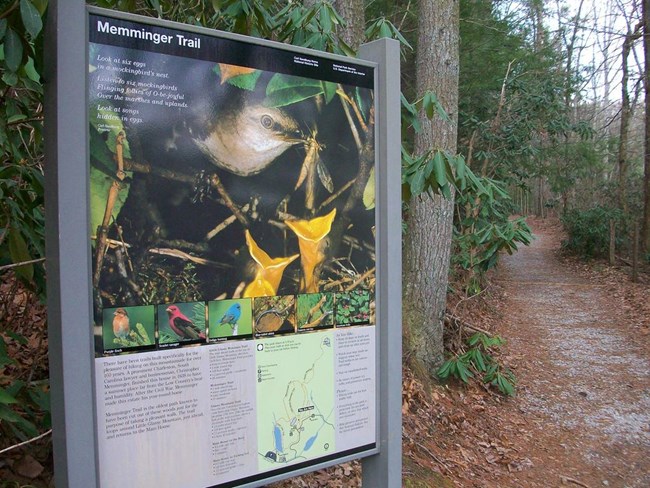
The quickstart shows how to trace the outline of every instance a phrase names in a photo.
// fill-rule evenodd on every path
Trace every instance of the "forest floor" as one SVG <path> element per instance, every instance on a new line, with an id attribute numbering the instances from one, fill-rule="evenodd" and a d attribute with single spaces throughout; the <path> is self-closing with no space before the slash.
<path id="1" fill-rule="evenodd" d="M 650 274 L 641 274 L 641 283 L 631 283 L 628 267 L 612 267 L 599 262 L 583 262 L 560 253 L 562 231 L 557 221 L 529 220 L 537 237 L 533 244 L 502 260 L 497 273 L 491 277 L 491 285 L 478 296 L 467 300 L 451 295 L 447 310 L 467 323 L 508 340 L 496 357 L 517 375 L 517 394 L 508 398 L 474 380 L 467 386 L 454 381 L 445 386 L 416 376 L 408 366 L 404 368 L 403 397 L 403 478 L 405 488 L 457 488 L 650 487 Z M 18 332 L 29 340 L 26 345 L 10 342 L 10 354 L 19 360 L 20 369 L 4 372 L 14 377 L 40 377 L 47 366 L 47 343 L 43 337 L 45 313 L 34 297 L 15 292 L 3 318 L 21 324 Z M 0 455 L 0 488 L 21 486 L 51 487 L 52 465 L 49 436 L 42 441 Z M 352 488 L 360 486 L 360 466 L 354 462 L 271 485 L 275 488 Z"/>
<path id="2" fill-rule="evenodd" d="M 498 357 L 517 375 L 517 394 L 508 399 L 476 382 L 469 385 L 439 385 L 415 378 L 411 371 L 405 368 L 403 395 L 404 431 L 404 487 L 589 487 L 650 487 L 650 280 L 643 274 L 640 283 L 631 283 L 628 269 L 564 257 L 561 252 L 562 231 L 557 221 L 531 220 L 537 240 L 512 256 L 504 257 L 488 291 L 476 299 L 450 303 L 450 309 L 464 321 L 497 334 L 508 340 Z M 271 486 L 278 487 L 351 487 L 360 485 L 358 465 L 345 465 Z"/>

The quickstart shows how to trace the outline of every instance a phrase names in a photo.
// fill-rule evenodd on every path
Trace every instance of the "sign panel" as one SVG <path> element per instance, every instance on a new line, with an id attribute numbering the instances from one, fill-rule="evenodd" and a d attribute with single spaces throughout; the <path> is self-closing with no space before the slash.
<path id="1" fill-rule="evenodd" d="M 100 486 L 223 487 L 255 482 L 351 456 L 376 453 L 376 397 L 375 120 L 374 71 L 372 66 L 224 37 L 90 13 L 88 57 L 89 173 L 98 439 Z"/>

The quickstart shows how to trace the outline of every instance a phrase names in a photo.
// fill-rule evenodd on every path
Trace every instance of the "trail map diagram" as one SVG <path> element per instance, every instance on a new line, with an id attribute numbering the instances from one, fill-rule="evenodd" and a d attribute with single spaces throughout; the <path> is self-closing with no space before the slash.
<path id="1" fill-rule="evenodd" d="M 257 379 L 258 383 L 257 400 L 259 470 L 276 469 L 288 464 L 314 459 L 335 452 L 335 437 L 333 336 L 331 332 L 318 332 L 296 336 L 276 338 L 259 341 L 257 347 Z"/>

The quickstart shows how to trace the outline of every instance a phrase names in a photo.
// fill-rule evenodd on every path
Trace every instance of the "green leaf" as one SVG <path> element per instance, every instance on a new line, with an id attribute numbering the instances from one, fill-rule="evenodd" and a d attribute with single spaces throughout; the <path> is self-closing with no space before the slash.
<path id="1" fill-rule="evenodd" d="M 7 119 L 7 123 L 10 124 L 23 120 L 27 118 L 25 114 L 18 114 L 12 116 Z"/>
<path id="2" fill-rule="evenodd" d="M 21 417 L 15 412 L 4 405 L 0 403 L 0 420 L 2 420 L 13 423 L 16 423 L 25 420 Z"/>
<path id="3" fill-rule="evenodd" d="M 27 244 L 18 229 L 12 226 L 10 229 L 8 239 L 9 240 L 8 245 L 11 258 L 13 263 L 18 263 L 31 260 L 32 259 L 29 253 Z M 32 264 L 28 265 L 25 265 L 15 268 L 15 273 L 28 281 L 32 281 L 34 273 L 34 268 Z"/>
<path id="4" fill-rule="evenodd" d="M 91 108 L 89 118 L 91 125 L 100 133 L 108 132 L 106 140 L 106 146 L 115 154 L 117 137 L 120 132 L 124 130 L 122 121 L 117 113 L 109 109 L 102 108 L 100 111 L 96 108 L 101 105 L 103 107 L 110 106 L 109 102 L 96 102 Z M 124 139 L 123 146 L 123 154 L 124 158 L 131 158 L 130 147 L 128 136 Z M 106 118 L 111 116 L 117 116 L 114 119 Z"/>
<path id="5" fill-rule="evenodd" d="M 31 2 L 30 0 L 20 0 L 20 10 L 23 23 L 27 31 L 33 40 L 37 36 L 42 29 L 43 25 L 40 14 L 36 8 Z"/>
<path id="6" fill-rule="evenodd" d="M 482 354 L 480 350 L 476 349 L 473 356 L 474 361 L 473 361 L 476 366 L 477 369 L 482 372 L 486 371 L 486 365 Z"/>
<path id="7" fill-rule="evenodd" d="M 0 20 L 0 40 L 2 40 L 6 32 L 7 28 L 7 19 L 5 18 L 1 19 Z"/>
<path id="8" fill-rule="evenodd" d="M 366 210 L 372 210 L 375 206 L 375 170 L 374 165 L 370 170 L 369 178 L 364 189 L 363 196 L 363 202 Z"/>
<path id="9" fill-rule="evenodd" d="M 38 72 L 36 71 L 33 58 L 29 57 L 28 58 L 27 62 L 24 66 L 25 73 L 29 79 L 37 83 L 40 83 L 40 76 Z"/>
<path id="10" fill-rule="evenodd" d="M 459 378 L 465 383 L 468 383 L 470 377 L 474 376 L 471 372 L 463 362 L 459 360 L 459 361 L 456 362 L 456 366 Z"/>
<path id="11" fill-rule="evenodd" d="M 254 72 L 229 77 L 225 82 L 235 87 L 249 91 L 254 91 L 256 88 L 257 82 L 261 75 L 263 71 L 259 70 L 252 71 Z M 213 71 L 221 77 L 221 70 L 219 65 L 216 65 Z"/>
<path id="12" fill-rule="evenodd" d="M 330 103 L 331 101 L 336 95 L 337 86 L 336 83 L 331 82 L 327 81 L 323 81 L 322 83 L 323 89 L 325 95 L 325 99 L 326 103 Z"/>
<path id="13" fill-rule="evenodd" d="M 425 179 L 423 171 L 417 171 L 410 180 L 410 187 L 412 195 L 416 196 L 421 194 L 424 190 L 425 186 Z"/>
<path id="14" fill-rule="evenodd" d="M 17 403 L 17 400 L 4 389 L 0 387 L 0 404 L 12 404 Z"/>
<path id="15" fill-rule="evenodd" d="M 437 372 L 437 376 L 442 379 L 444 379 L 448 378 L 451 372 L 453 360 L 447 360 Z"/>
<path id="16" fill-rule="evenodd" d="M 115 179 L 91 165 L 90 170 L 90 186 L 91 220 L 91 232 L 95 233 L 98 226 L 102 224 L 103 219 L 106 208 L 106 204 L 110 189 Z M 112 217 L 116 219 L 128 196 L 130 185 L 122 181 L 117 199 L 113 208 Z"/>
<path id="17" fill-rule="evenodd" d="M 290 105 L 316 96 L 324 93 L 324 88 L 322 84 L 319 80 L 280 74 L 277 74 L 272 77 L 267 86 L 266 93 L 267 97 L 265 101 L 266 105 L 272 107 L 278 107 Z"/>
<path id="18" fill-rule="evenodd" d="M 11 86 L 15 86 L 18 82 L 18 77 L 16 73 L 11 71 L 7 71 L 3 74 L 2 78 L 2 82 L 3 80 L 7 85 Z"/>
<path id="19" fill-rule="evenodd" d="M 446 175 L 445 166 L 443 156 L 441 151 L 436 151 L 436 152 L 433 158 L 433 167 L 437 182 L 440 187 L 445 186 L 448 182 Z"/>
<path id="20" fill-rule="evenodd" d="M 10 26 L 7 30 L 4 42 L 4 47 L 5 61 L 9 70 L 13 71 L 17 71 L 22 61 L 23 53 L 23 45 L 20 37 Z"/>
<path id="21" fill-rule="evenodd" d="M 162 11 L 161 6 L 159 0 L 147 0 L 147 3 L 157 12 L 158 16 L 158 17 L 162 17 Z"/>

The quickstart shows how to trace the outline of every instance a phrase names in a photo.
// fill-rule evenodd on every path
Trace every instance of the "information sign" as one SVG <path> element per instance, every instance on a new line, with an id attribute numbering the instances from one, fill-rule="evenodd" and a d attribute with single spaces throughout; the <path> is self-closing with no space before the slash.
<path id="1" fill-rule="evenodd" d="M 186 29 L 181 25 L 114 16 L 94 11 L 89 15 L 88 73 L 89 207 L 95 351 L 95 383 L 99 486 L 214 487 L 238 486 L 377 452 L 377 288 L 375 189 L 375 75 L 373 63 L 308 54 L 274 44 Z"/>

